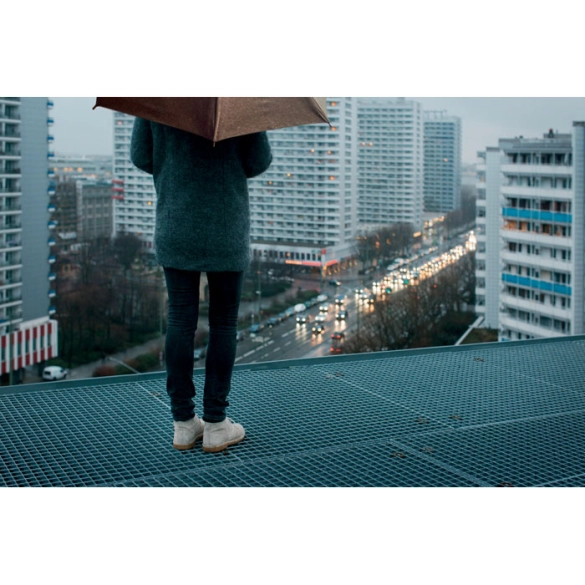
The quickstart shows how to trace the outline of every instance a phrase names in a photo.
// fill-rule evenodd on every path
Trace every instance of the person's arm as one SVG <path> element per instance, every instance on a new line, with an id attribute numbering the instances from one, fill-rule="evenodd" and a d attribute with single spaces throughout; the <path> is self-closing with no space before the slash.
<path id="1" fill-rule="evenodd" d="M 134 123 L 131 142 L 131 160 L 134 165 L 140 169 L 150 174 L 153 174 L 153 141 L 150 123 L 146 120 L 140 118 L 136 118 Z"/>
<path id="2" fill-rule="evenodd" d="M 250 134 L 242 137 L 242 158 L 244 170 L 247 178 L 252 178 L 261 174 L 268 169 L 272 161 L 272 154 L 266 131 L 261 133 Z"/>

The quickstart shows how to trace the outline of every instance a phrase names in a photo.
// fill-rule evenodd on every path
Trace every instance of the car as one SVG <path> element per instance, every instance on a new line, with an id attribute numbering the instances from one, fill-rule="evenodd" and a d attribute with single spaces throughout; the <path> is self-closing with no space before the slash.
<path id="1" fill-rule="evenodd" d="M 295 314 L 295 309 L 294 307 L 290 307 L 284 311 L 287 317 L 289 317 Z"/>
<path id="2" fill-rule="evenodd" d="M 310 315 L 305 314 L 301 314 L 297 316 L 296 320 L 297 324 L 304 324 L 310 321 L 311 319 Z"/>
<path id="3" fill-rule="evenodd" d="M 336 280 L 330 280 L 328 284 L 331 286 L 336 286 L 334 287 L 341 286 L 342 283 L 340 281 Z"/>
<path id="4" fill-rule="evenodd" d="M 336 320 L 346 320 L 346 319 L 348 316 L 348 311 L 346 310 L 340 310 L 336 315 Z"/>
<path id="5" fill-rule="evenodd" d="M 245 338 L 245 331 L 241 330 L 237 332 L 236 339 L 239 343 L 239 341 L 243 341 Z"/>
<path id="6" fill-rule="evenodd" d="M 320 304 L 319 310 L 320 312 L 327 313 L 329 310 L 331 305 L 329 303 L 325 303 L 321 305 Z"/>
<path id="7" fill-rule="evenodd" d="M 364 289 L 362 288 L 356 288 L 354 291 L 356 295 L 361 295 L 364 291 Z"/>
<path id="8" fill-rule="evenodd" d="M 201 347 L 203 348 L 198 348 L 194 350 L 194 360 L 198 360 L 203 358 L 207 355 L 206 354 L 207 347 Z"/>
<path id="9" fill-rule="evenodd" d="M 326 319 L 326 315 L 322 313 L 320 313 L 314 318 L 315 322 L 319 323 L 323 323 Z"/>
<path id="10" fill-rule="evenodd" d="M 267 324 L 269 327 L 273 327 L 279 324 L 280 322 L 279 318 L 277 317 L 272 317 L 267 320 Z"/>
<path id="11" fill-rule="evenodd" d="M 248 330 L 251 335 L 256 335 L 260 332 L 261 328 L 259 324 L 254 324 L 250 326 Z"/>
<path id="12" fill-rule="evenodd" d="M 325 328 L 324 329 L 324 325 L 320 323 L 316 323 L 313 327 L 312 329 L 312 333 L 315 335 L 318 335 L 323 333 Z"/>
<path id="13" fill-rule="evenodd" d="M 370 304 L 374 304 L 376 300 L 376 295 L 374 294 L 370 294 L 367 298 L 367 303 Z"/>
<path id="14" fill-rule="evenodd" d="M 341 340 L 345 338 L 345 333 L 343 332 L 334 332 L 331 336 L 332 339 L 335 340 Z"/>
<path id="15" fill-rule="evenodd" d="M 66 378 L 68 374 L 68 370 L 63 368 L 59 366 L 48 366 L 43 369 L 42 378 L 46 381 L 50 381 L 61 380 Z"/>
<path id="16" fill-rule="evenodd" d="M 345 299 L 344 295 L 340 295 L 335 298 L 335 304 L 338 305 L 343 305 L 345 301 Z"/>

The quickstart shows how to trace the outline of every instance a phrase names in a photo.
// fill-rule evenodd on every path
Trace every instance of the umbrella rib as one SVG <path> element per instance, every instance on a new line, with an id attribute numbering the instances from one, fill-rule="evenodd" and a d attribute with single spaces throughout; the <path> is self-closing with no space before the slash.
<path id="1" fill-rule="evenodd" d="M 219 133 L 220 113 L 221 105 L 220 107 L 221 102 L 221 98 L 217 97 L 215 100 L 214 124 L 213 133 L 213 142 L 214 146 L 218 139 Z"/>

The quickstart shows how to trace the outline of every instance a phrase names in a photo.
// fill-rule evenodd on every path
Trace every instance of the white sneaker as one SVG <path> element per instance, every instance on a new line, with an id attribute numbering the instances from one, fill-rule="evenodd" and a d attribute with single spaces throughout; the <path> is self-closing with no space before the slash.
<path id="1" fill-rule="evenodd" d="M 202 438 L 204 434 L 204 429 L 205 423 L 195 415 L 194 418 L 186 421 L 174 421 L 174 428 L 175 430 L 173 444 L 173 448 L 180 450 L 189 450 L 195 445 L 196 441 Z"/>
<path id="2" fill-rule="evenodd" d="M 203 438 L 203 451 L 212 453 L 221 451 L 225 449 L 229 446 L 241 442 L 245 437 L 245 431 L 242 425 L 234 422 L 234 421 L 228 418 L 218 423 L 205 422 Z"/>

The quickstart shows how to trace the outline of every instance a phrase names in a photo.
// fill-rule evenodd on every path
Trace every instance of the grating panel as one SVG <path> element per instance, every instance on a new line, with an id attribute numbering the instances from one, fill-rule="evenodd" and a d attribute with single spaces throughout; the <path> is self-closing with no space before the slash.
<path id="1" fill-rule="evenodd" d="M 239 366 L 235 368 L 229 415 L 247 427 L 246 441 L 220 454 L 204 454 L 200 447 L 185 453 L 172 449 L 172 425 L 163 374 L 23 387 L 0 391 L 0 486 L 494 486 L 585 486 L 585 362 L 581 359 L 585 346 L 585 337 L 374 354 Z M 203 370 L 194 372 L 195 387 L 202 388 Z M 195 401 L 201 413 L 200 392 Z"/>
<path id="2" fill-rule="evenodd" d="M 163 477 L 158 476 L 116 484 L 125 487 L 155 486 L 160 487 L 170 486 L 275 487 L 397 487 L 409 486 L 436 487 L 476 486 L 474 482 L 465 477 L 416 457 L 408 456 L 398 451 L 394 445 L 380 443 L 374 446 L 357 446 L 306 453 L 288 457 L 262 459 L 235 465 L 223 465 L 205 470 L 174 474 Z"/>

